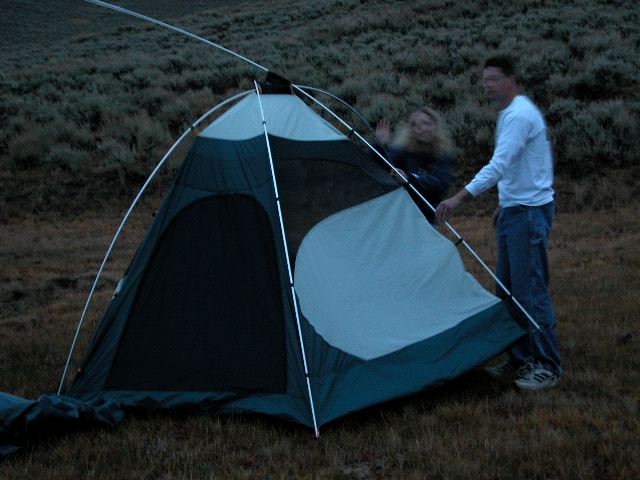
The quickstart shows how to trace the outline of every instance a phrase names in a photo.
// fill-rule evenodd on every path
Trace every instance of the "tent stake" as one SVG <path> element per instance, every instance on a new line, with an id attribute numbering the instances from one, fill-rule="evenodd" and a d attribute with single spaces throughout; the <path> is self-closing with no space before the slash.
<path id="1" fill-rule="evenodd" d="M 524 307 L 512 294 L 467 242 L 458 233 L 446 220 L 444 223 L 455 236 L 459 244 L 462 243 L 471 254 L 490 275 L 498 285 L 511 299 L 514 303 L 537 330 L 541 330 L 538 324 Z M 396 167 L 361 135 L 356 131 L 346 122 L 321 102 L 302 89 L 307 88 L 292 84 L 292 86 L 332 115 L 336 119 L 345 127 L 354 132 L 354 134 L 395 172 L 398 177 L 404 178 Z M 430 203 L 411 183 L 406 183 L 434 213 L 436 209 Z"/>
<path id="2" fill-rule="evenodd" d="M 268 154 L 272 176 L 272 180 L 277 207 L 282 239 L 288 271 L 289 282 L 291 294 L 295 315 L 305 375 L 314 429 L 314 433 L 316 440 L 320 435 L 316 418 L 312 392 L 310 384 L 308 366 L 306 358 L 306 354 L 303 341 L 300 321 L 291 266 L 283 220 L 273 160 L 270 145 L 265 117 L 258 84 L 254 80 L 255 90 L 257 95 Z"/>

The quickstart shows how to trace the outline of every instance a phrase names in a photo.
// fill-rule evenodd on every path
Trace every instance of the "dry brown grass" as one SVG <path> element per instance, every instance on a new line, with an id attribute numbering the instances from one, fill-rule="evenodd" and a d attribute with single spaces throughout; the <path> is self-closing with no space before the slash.
<path id="1" fill-rule="evenodd" d="M 519 393 L 509 384 L 492 380 L 477 370 L 447 385 L 350 416 L 324 427 L 320 441 L 313 441 L 306 428 L 259 416 L 153 415 L 128 417 L 118 428 L 72 434 L 46 442 L 2 464 L 1 478 L 306 478 L 637 478 L 640 473 L 638 460 L 640 431 L 638 370 L 639 364 L 640 276 L 640 220 L 636 214 L 637 201 L 601 212 L 558 213 L 551 240 L 552 290 L 559 321 L 559 337 L 566 373 L 560 388 L 539 394 Z M 70 340 L 92 278 L 120 215 L 115 208 L 110 211 L 86 212 L 76 218 L 48 216 L 14 219 L 0 230 L 0 296 L 3 306 L 0 315 L 0 389 L 28 397 L 55 390 Z M 106 273 L 81 341 L 85 345 L 114 285 L 136 247 L 154 208 L 150 201 L 134 217 Z M 491 265 L 495 254 L 489 217 L 470 206 L 453 223 Z M 492 284 L 464 254 L 468 266 L 488 287 Z"/>

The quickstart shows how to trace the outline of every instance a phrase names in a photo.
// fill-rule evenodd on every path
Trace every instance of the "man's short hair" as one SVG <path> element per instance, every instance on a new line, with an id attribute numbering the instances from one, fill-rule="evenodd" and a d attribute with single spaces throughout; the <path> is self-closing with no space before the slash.
<path id="1" fill-rule="evenodd" d="M 516 74 L 514 62 L 510 57 L 506 56 L 497 56 L 489 58 L 485 61 L 484 65 L 484 69 L 491 67 L 499 68 L 505 76 L 515 76 Z"/>

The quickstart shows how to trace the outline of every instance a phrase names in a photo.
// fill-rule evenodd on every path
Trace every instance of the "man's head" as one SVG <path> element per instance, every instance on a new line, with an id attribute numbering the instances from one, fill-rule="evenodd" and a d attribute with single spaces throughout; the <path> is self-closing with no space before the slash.
<path id="1" fill-rule="evenodd" d="M 489 99 L 493 103 L 500 109 L 506 108 L 517 94 L 517 85 L 514 64 L 510 58 L 505 56 L 498 56 L 490 58 L 485 61 L 483 72 L 483 85 Z"/>

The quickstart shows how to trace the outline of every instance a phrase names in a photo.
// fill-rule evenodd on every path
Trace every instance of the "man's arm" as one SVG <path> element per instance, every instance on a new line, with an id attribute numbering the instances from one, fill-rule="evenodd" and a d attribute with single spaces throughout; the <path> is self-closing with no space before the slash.
<path id="1" fill-rule="evenodd" d="M 504 177 L 505 173 L 519 156 L 526 145 L 529 132 L 531 127 L 529 122 L 526 118 L 518 116 L 515 116 L 505 119 L 504 123 L 500 130 L 492 157 L 489 163 L 480 170 L 466 187 L 470 194 L 477 196 L 487 190 L 494 186 Z"/>
<path id="2" fill-rule="evenodd" d="M 436 211 L 436 215 L 440 221 L 445 221 L 462 202 L 469 196 L 474 197 L 494 186 L 499 180 L 503 178 L 506 171 L 519 155 L 525 146 L 530 126 L 528 121 L 522 117 L 513 117 L 506 120 L 501 130 L 491 161 L 481 169 L 467 186 L 452 197 L 441 202 Z"/>

